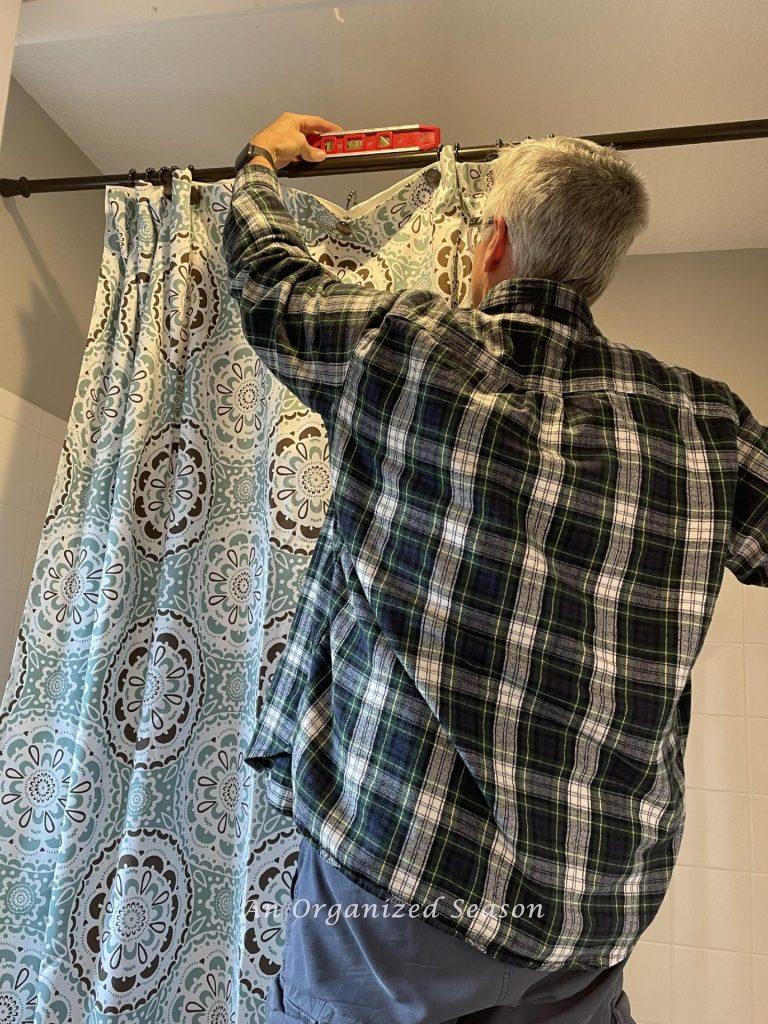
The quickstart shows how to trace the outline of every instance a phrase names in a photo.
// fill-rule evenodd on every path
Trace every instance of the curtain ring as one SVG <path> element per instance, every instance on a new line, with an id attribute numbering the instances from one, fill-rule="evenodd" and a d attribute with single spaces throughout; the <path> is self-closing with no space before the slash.
<path id="1" fill-rule="evenodd" d="M 154 167 L 148 167 L 145 171 L 145 178 L 148 182 L 152 183 L 152 175 L 155 175 L 157 172 Z"/>
<path id="2" fill-rule="evenodd" d="M 130 168 L 128 175 L 129 182 L 131 187 L 136 188 L 136 180 L 137 172 L 135 168 Z"/>
<path id="3" fill-rule="evenodd" d="M 496 152 L 495 154 L 491 154 L 487 157 L 487 161 L 490 161 L 499 157 L 503 148 L 508 147 L 515 143 L 507 143 L 502 139 L 504 138 L 498 137 L 495 144 Z"/>
<path id="4" fill-rule="evenodd" d="M 458 159 L 460 147 L 459 141 L 455 142 L 453 146 L 454 152 L 455 157 Z"/>
<path id="5" fill-rule="evenodd" d="M 171 178 L 172 174 L 171 168 L 164 165 L 160 167 L 158 174 L 158 182 L 162 187 L 164 195 L 168 198 L 170 198 L 172 194 L 172 182 Z"/>
<path id="6" fill-rule="evenodd" d="M 190 163 L 187 167 L 190 172 L 191 175 L 194 179 L 196 169 L 194 165 Z"/>
<path id="7" fill-rule="evenodd" d="M 27 198 L 31 197 L 31 192 L 28 185 L 28 180 L 26 176 L 21 176 L 18 180 L 19 193 L 22 197 Z"/>

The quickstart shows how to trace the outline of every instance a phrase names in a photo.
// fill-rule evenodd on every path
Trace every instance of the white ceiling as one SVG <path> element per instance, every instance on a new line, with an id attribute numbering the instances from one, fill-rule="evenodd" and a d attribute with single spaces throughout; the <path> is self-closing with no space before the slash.
<path id="1" fill-rule="evenodd" d="M 285 110 L 319 114 L 344 125 L 373 127 L 419 121 L 440 125 L 445 143 L 484 144 L 553 132 L 576 135 L 768 117 L 768 4 L 761 0 L 388 0 L 328 3 L 315 0 L 161 0 L 121 4 L 92 0 L 32 0 L 24 5 L 13 74 L 104 172 L 167 164 L 226 165 L 249 136 Z M 669 252 L 768 246 L 768 139 L 642 151 L 630 155 L 647 177 L 653 194 L 652 223 L 632 252 Z M 294 180 L 292 184 L 345 205 L 348 190 L 356 187 L 361 202 L 405 173 L 383 173 Z M 17 171 L 34 178 L 34 166 Z"/>

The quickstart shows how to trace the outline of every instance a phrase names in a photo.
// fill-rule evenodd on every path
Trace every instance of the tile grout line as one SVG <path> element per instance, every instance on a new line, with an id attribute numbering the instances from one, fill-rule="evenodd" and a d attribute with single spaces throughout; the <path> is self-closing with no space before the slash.
<path id="1" fill-rule="evenodd" d="M 728 641 L 724 640 L 705 640 L 702 649 L 702 654 L 705 649 L 713 647 L 741 647 L 744 643 L 748 646 L 768 647 L 768 641 L 744 640 L 745 641 L 737 640 Z"/>
<path id="2" fill-rule="evenodd" d="M 743 720 L 746 716 L 746 711 L 740 714 L 728 713 L 702 712 L 692 712 L 691 718 L 708 718 L 721 720 L 724 719 L 739 719 Z M 756 715 L 755 718 L 766 718 L 768 715 Z M 745 649 L 742 649 L 742 657 L 745 661 Z"/>
<path id="3" fill-rule="evenodd" d="M 676 865 L 683 869 L 690 869 L 704 871 L 714 871 L 735 874 L 739 874 L 751 877 L 751 872 L 748 866 L 742 868 L 720 867 L 709 865 L 687 863 L 678 861 Z M 768 873 L 761 872 L 753 874 L 756 877 L 768 877 Z"/>
<path id="4" fill-rule="evenodd" d="M 691 792 L 699 792 L 714 793 L 732 796 L 745 796 L 749 798 L 750 794 L 748 790 L 734 789 L 718 789 L 711 787 L 690 785 L 686 790 L 686 793 Z M 768 794 L 762 794 L 758 793 L 752 795 L 763 796 L 768 796 Z M 764 720 L 761 717 L 760 721 Z"/>

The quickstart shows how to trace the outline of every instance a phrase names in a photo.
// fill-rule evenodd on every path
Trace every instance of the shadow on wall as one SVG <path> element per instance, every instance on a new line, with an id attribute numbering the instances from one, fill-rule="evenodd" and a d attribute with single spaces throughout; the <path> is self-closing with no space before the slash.
<path id="1" fill-rule="evenodd" d="M 36 550 L 59 459 L 61 442 L 55 417 L 68 421 L 77 382 L 88 323 L 77 310 L 77 296 L 69 295 L 67 281 L 72 281 L 71 261 L 76 260 L 87 266 L 91 261 L 91 253 L 79 253 L 79 238 L 68 247 L 66 230 L 46 232 L 40 224 L 49 214 L 45 195 L 41 204 L 27 210 L 20 205 L 28 200 L 5 200 L 0 213 L 3 223 L 3 276 L 0 282 L 0 338 L 0 386 L 10 395 L 19 396 L 18 419 L 13 409 L 0 418 L 0 511 L 4 515 L 1 541 L 7 555 L 0 569 L 0 590 L 16 589 L 20 581 L 25 592 L 32 546 Z M 30 516 L 30 527 L 37 535 L 19 542 L 22 550 L 12 553 L 6 547 L 17 542 L 21 523 L 12 528 L 5 519 Z M 23 575 L 17 563 L 23 557 L 25 561 Z"/>
<path id="2" fill-rule="evenodd" d="M 57 357 L 57 340 L 63 337 L 69 338 L 76 337 L 82 333 L 82 326 L 61 286 L 56 274 L 52 272 L 47 259 L 51 258 L 41 251 L 24 219 L 17 203 L 29 200 L 5 200 L 6 210 L 16 229 L 36 274 L 36 279 L 30 283 L 30 301 L 26 308 L 19 311 L 17 320 L 19 335 L 28 356 L 28 365 L 37 368 L 50 375 L 57 389 L 64 389 L 64 384 L 61 380 L 61 365 Z M 76 372 L 72 379 L 70 392 L 74 392 Z M 38 389 L 33 386 L 25 393 L 35 393 Z"/>
<path id="3" fill-rule="evenodd" d="M 98 276 L 104 237 L 104 192 L 94 191 L 44 194 L 0 200 L 0 387 L 60 418 L 68 418 L 80 367 Z M 100 173 L 98 169 L 30 95 L 12 78 L 4 129 L 0 143 L 0 174 L 15 177 L 24 171 L 35 177 Z"/>

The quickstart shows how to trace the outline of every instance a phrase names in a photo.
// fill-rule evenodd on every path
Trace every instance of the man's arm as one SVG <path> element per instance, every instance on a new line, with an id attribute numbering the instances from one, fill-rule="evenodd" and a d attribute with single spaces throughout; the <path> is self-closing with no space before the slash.
<path id="1" fill-rule="evenodd" d="M 222 233 L 232 295 L 239 301 L 244 334 L 253 348 L 280 381 L 327 421 L 341 392 L 354 349 L 364 331 L 377 327 L 403 292 L 390 292 L 340 280 L 311 257 L 295 222 L 281 200 L 277 175 L 264 157 L 257 157 L 236 174 L 231 207 Z M 298 124 L 311 131 L 331 130 L 340 127 L 308 116 L 287 114 L 251 139 L 274 154 L 278 168 L 306 157 L 314 161 L 321 152 L 310 147 Z"/>
<path id="2" fill-rule="evenodd" d="M 768 428 L 760 424 L 739 396 L 733 395 L 739 417 L 738 442 L 738 475 L 731 528 L 727 566 L 742 583 L 755 585 L 768 586 Z"/>

